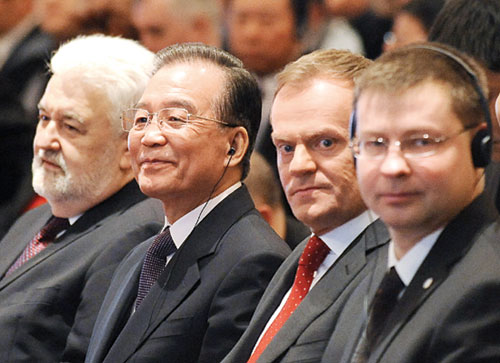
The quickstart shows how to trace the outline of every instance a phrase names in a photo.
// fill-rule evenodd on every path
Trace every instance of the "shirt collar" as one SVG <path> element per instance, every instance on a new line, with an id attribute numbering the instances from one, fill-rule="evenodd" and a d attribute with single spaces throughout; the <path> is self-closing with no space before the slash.
<path id="1" fill-rule="evenodd" d="M 183 216 L 171 225 L 170 224 L 166 216 L 164 229 L 170 225 L 170 232 L 175 245 L 179 249 L 195 227 L 197 222 L 199 224 L 219 203 L 232 193 L 243 185 L 239 181 L 215 197 L 197 207 Z"/>
<path id="2" fill-rule="evenodd" d="M 359 235 L 376 219 L 378 218 L 372 211 L 368 210 L 358 216 L 352 219 L 340 226 L 318 237 L 327 244 L 331 251 L 339 257 L 355 239 Z"/>
<path id="3" fill-rule="evenodd" d="M 388 255 L 388 267 L 389 269 L 394 266 L 400 278 L 405 285 L 408 286 L 422 263 L 437 240 L 444 227 L 433 232 L 425 237 L 416 244 L 404 255 L 402 259 L 398 260 L 394 251 L 394 244 L 392 240 L 390 241 Z"/>

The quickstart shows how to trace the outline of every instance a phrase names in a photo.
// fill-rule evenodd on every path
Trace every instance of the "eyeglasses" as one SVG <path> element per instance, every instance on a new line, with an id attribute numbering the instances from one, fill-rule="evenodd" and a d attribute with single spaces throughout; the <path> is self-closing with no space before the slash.
<path id="1" fill-rule="evenodd" d="M 428 157 L 436 154 L 440 146 L 444 143 L 478 126 L 476 125 L 465 128 L 456 133 L 447 136 L 433 137 L 426 133 L 413 135 L 401 140 L 396 140 L 391 143 L 397 146 L 404 157 L 411 159 Z M 382 159 L 387 155 L 391 142 L 388 138 L 382 137 L 368 137 L 364 138 L 355 138 L 349 143 L 353 153 L 356 158 L 373 159 Z"/>
<path id="2" fill-rule="evenodd" d="M 123 129 L 128 132 L 132 130 L 137 131 L 144 130 L 152 121 L 155 115 L 157 116 L 157 124 L 159 128 L 163 130 L 167 129 L 174 130 L 178 130 L 183 128 L 197 119 L 215 122 L 229 127 L 233 127 L 237 126 L 219 120 L 191 114 L 186 109 L 180 108 L 165 108 L 161 109 L 157 112 L 151 113 L 146 110 L 137 108 L 132 108 L 124 111 L 121 116 L 122 126 Z"/>

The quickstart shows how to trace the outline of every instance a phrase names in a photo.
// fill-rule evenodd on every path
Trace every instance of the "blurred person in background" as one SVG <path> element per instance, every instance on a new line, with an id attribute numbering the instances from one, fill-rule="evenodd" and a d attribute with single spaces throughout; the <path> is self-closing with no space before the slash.
<path id="1" fill-rule="evenodd" d="M 221 10 L 219 3 L 215 0 L 135 0 L 132 10 L 132 19 L 134 24 L 137 29 L 141 43 L 153 52 L 157 52 L 167 46 L 178 43 L 191 42 L 198 42 L 219 47 L 222 47 Z"/>
<path id="2" fill-rule="evenodd" d="M 317 49 L 339 49 L 348 50 L 354 53 L 364 54 L 364 49 L 363 42 L 359 34 L 351 25 L 342 12 L 349 13 L 348 11 L 340 8 L 334 10 L 328 7 L 328 4 L 322 0 L 305 0 L 307 8 L 306 12 L 307 20 L 307 26 L 302 40 L 304 53 L 307 53 Z"/>
<path id="3" fill-rule="evenodd" d="M 41 28 L 52 36 L 57 42 L 59 44 L 76 36 L 83 33 L 81 22 L 81 18 L 84 12 L 86 0 L 37 0 L 36 11 L 40 19 Z"/>
<path id="4" fill-rule="evenodd" d="M 39 21 L 35 8 L 35 0 L 1 0 L 0 5 L 0 130 L 2 141 L 0 156 L 0 237 L 4 235 L 13 222 L 20 216 L 25 209 L 30 207 L 35 195 L 31 183 L 32 138 L 35 130 L 38 110 L 36 106 L 44 90 L 48 80 L 46 64 L 55 45 L 51 37 L 40 28 Z"/>
<path id="5" fill-rule="evenodd" d="M 485 68 L 489 91 L 488 101 L 491 115 L 495 115 L 495 102 L 500 92 L 500 2 L 496 0 L 448 0 L 437 17 L 429 35 L 429 40 L 450 45 L 471 56 Z M 496 207 L 500 211 L 500 126 L 498 122 L 492 122 L 493 132 L 492 161 L 486 169 L 486 189 L 495 200 Z"/>
<path id="6" fill-rule="evenodd" d="M 288 63 L 299 57 L 302 50 L 301 37 L 306 26 L 307 20 L 304 16 L 306 7 L 304 1 L 288 0 L 258 1 L 250 0 L 227 0 L 226 5 L 227 38 L 229 51 L 242 60 L 246 68 L 255 74 L 262 94 L 262 112 L 261 123 L 256 142 L 256 148 L 275 169 L 276 161 L 276 152 L 270 137 L 269 114 L 276 87 L 275 75 Z"/>
<path id="7" fill-rule="evenodd" d="M 287 214 L 284 203 L 280 183 L 272 168 L 262 155 L 255 151 L 250 158 L 250 170 L 249 174 L 245 180 L 245 184 L 249 191 L 255 204 L 256 209 L 260 212 L 262 216 L 278 234 L 281 238 L 285 240 L 290 247 L 292 249 L 306 237 L 310 232 L 309 228 L 292 216 Z"/>
<path id="8" fill-rule="evenodd" d="M 120 36 L 131 39 L 138 39 L 137 31 L 132 23 L 131 14 L 132 7 L 134 0 L 85 0 L 79 18 L 81 25 L 82 33 L 87 34 L 101 33 L 112 36 Z"/>
<path id="9" fill-rule="evenodd" d="M 422 42 L 427 40 L 430 29 L 433 24 L 436 17 L 444 4 L 445 0 L 412 0 L 402 7 L 395 15 L 392 30 L 384 35 L 384 51 L 388 51 L 411 43 Z"/>
<path id="10" fill-rule="evenodd" d="M 393 23 L 393 18 L 398 11 L 410 0 L 367 0 L 365 4 L 366 6 L 365 10 L 362 14 L 351 19 L 351 23 L 359 33 L 363 39 L 366 55 L 370 59 L 375 59 L 383 52 L 384 35 L 391 30 Z"/>

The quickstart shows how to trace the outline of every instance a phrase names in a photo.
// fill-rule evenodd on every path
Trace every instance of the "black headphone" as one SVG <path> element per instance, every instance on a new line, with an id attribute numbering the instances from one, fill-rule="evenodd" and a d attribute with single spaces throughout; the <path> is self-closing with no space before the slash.
<path id="1" fill-rule="evenodd" d="M 232 156 L 234 155 L 236 151 L 234 147 L 231 147 L 227 154 L 231 156 Z"/>
<path id="2" fill-rule="evenodd" d="M 453 60 L 463 68 L 469 76 L 472 82 L 472 84 L 479 98 L 480 104 L 485 117 L 487 129 L 478 130 L 473 139 L 471 145 L 471 153 L 474 167 L 479 168 L 485 168 L 489 163 L 491 158 L 492 146 L 492 122 L 489 110 L 488 102 L 482 90 L 476 75 L 470 67 L 464 61 L 454 54 L 442 48 L 430 45 L 417 45 L 412 47 L 415 49 L 427 49 L 444 55 Z M 351 114 L 349 131 L 351 140 L 355 137 L 357 121 L 356 114 L 356 107 Z"/>

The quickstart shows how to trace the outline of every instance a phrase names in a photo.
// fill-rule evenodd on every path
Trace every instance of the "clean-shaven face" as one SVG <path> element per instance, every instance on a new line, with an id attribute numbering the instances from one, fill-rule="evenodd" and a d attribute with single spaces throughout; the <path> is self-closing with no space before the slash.
<path id="1" fill-rule="evenodd" d="M 315 79 L 308 86 L 299 89 L 288 85 L 284 86 L 277 94 L 271 112 L 273 142 L 277 150 L 279 175 L 288 201 L 295 216 L 319 235 L 340 226 L 366 209 L 361 199 L 356 179 L 352 154 L 348 146 L 349 140 L 348 127 L 353 95 L 353 84 L 349 81 L 321 79 Z"/>

